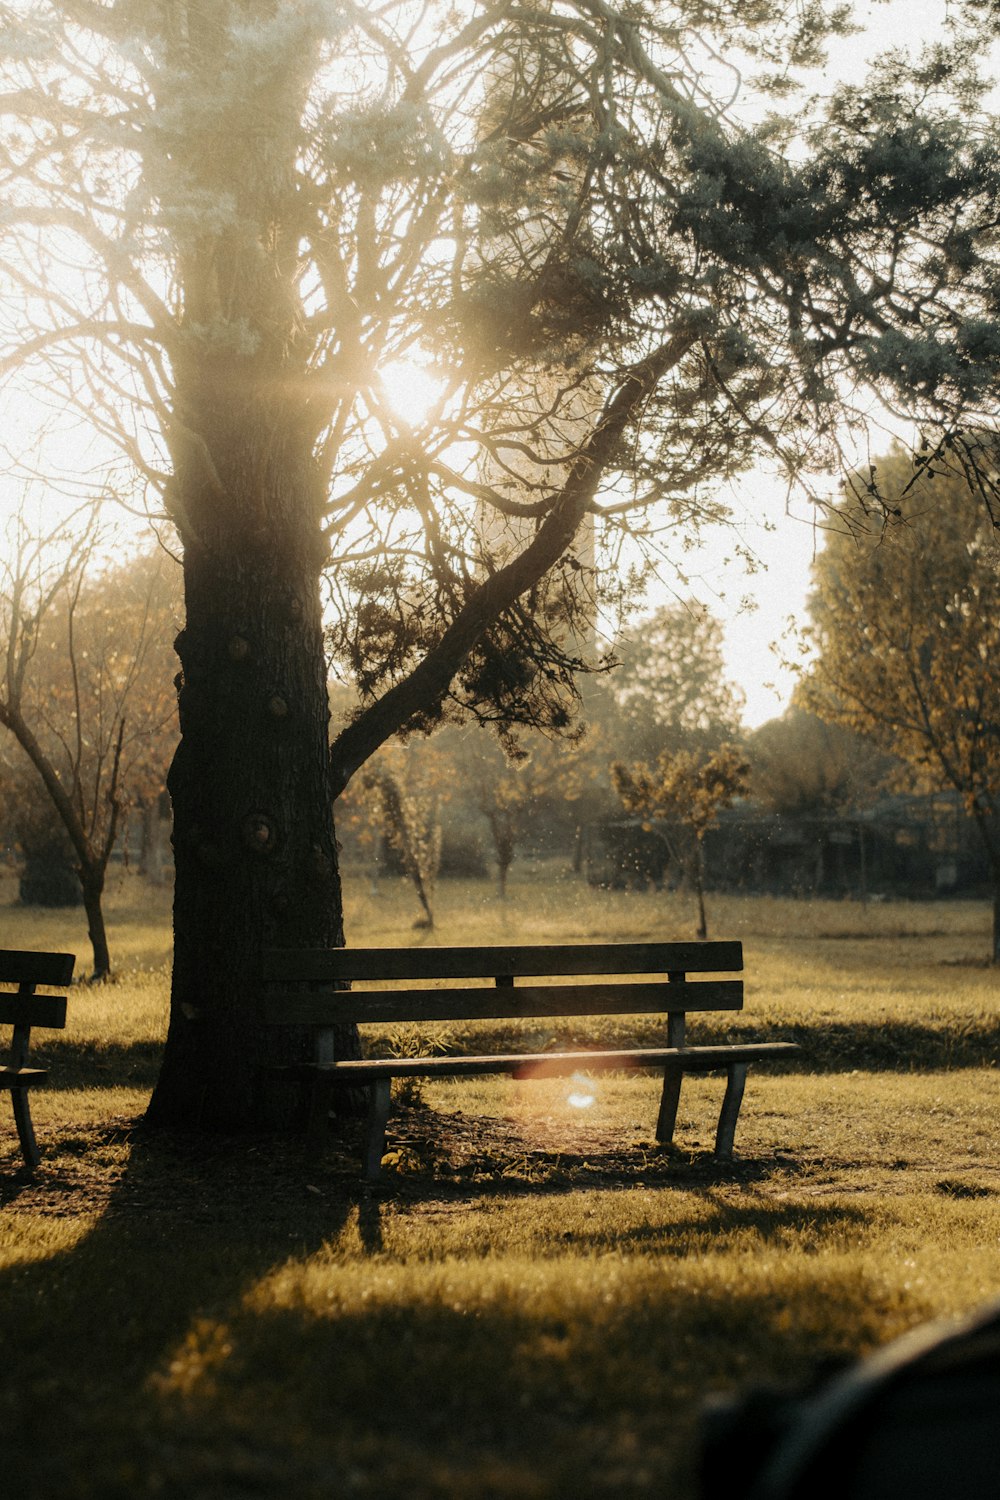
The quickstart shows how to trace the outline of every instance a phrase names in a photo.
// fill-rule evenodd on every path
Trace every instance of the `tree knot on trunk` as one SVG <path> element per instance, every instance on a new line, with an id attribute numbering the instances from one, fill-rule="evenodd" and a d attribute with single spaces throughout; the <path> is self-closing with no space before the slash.
<path id="1" fill-rule="evenodd" d="M 264 813 L 255 811 L 245 817 L 242 824 L 242 839 L 245 846 L 256 854 L 271 855 L 276 851 L 279 841 L 278 829 L 273 819 Z"/>

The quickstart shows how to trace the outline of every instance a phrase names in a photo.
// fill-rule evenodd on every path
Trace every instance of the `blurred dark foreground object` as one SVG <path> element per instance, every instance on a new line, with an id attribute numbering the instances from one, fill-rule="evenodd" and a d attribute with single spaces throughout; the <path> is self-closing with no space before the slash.
<path id="1" fill-rule="evenodd" d="M 706 1412 L 700 1500 L 885 1500 L 1000 1500 L 1000 1302 L 963 1321 L 937 1322 L 910 1333 L 829 1381 L 811 1395 L 796 1399 L 763 1392 Z"/>

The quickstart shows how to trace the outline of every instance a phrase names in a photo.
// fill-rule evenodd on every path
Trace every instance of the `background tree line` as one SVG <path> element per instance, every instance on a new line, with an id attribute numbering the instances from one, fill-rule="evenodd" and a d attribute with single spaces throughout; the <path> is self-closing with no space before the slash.
<path id="1" fill-rule="evenodd" d="M 340 833 L 353 860 L 367 862 L 373 881 L 387 869 L 404 872 L 413 883 L 423 925 L 432 925 L 437 874 L 494 875 L 500 901 L 516 858 L 557 851 L 582 868 L 584 828 L 628 814 L 643 820 L 665 847 L 673 878 L 689 882 L 699 902 L 699 930 L 705 931 L 703 843 L 719 812 L 733 803 L 816 822 L 859 812 L 890 792 L 957 788 L 991 851 L 996 733 L 988 704 L 996 686 L 990 600 L 996 577 L 996 543 L 957 476 L 928 477 L 899 451 L 879 466 L 898 489 L 911 480 L 912 513 L 874 546 L 845 528 L 832 532 L 814 570 L 813 621 L 800 643 L 809 656 L 795 706 L 753 733 L 741 725 L 741 692 L 726 676 L 721 625 L 693 600 L 662 606 L 617 643 L 609 670 L 593 677 L 585 690 L 584 714 L 574 738 L 524 730 L 505 750 L 485 728 L 453 725 L 387 745 L 341 801 Z M 18 565 L 8 570 L 4 599 L 13 630 L 4 709 L 14 724 L 4 748 L 2 821 L 6 842 L 20 852 L 22 900 L 44 904 L 87 900 L 98 975 L 111 964 L 100 906 L 101 883 L 116 844 L 156 862 L 161 798 L 176 737 L 166 639 L 180 609 L 177 566 L 162 552 L 111 563 L 89 537 L 31 545 L 22 534 Z M 347 720 L 357 708 L 357 693 L 332 683 L 334 720 Z M 79 859 L 84 838 L 91 863 Z"/>

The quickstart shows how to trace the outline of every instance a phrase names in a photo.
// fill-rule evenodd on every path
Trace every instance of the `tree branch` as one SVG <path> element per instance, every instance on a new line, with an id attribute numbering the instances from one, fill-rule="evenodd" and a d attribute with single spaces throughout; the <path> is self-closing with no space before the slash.
<path id="1" fill-rule="evenodd" d="M 338 796 L 355 773 L 386 739 L 405 725 L 416 714 L 441 701 L 466 658 L 500 616 L 541 579 L 567 550 L 592 502 L 603 475 L 628 424 L 653 393 L 661 378 L 677 365 L 697 340 L 697 334 L 685 330 L 676 334 L 630 371 L 606 406 L 601 419 L 575 461 L 566 482 L 531 542 L 518 556 L 478 586 L 432 648 L 407 677 L 398 682 L 340 733 L 331 748 L 331 778 L 333 794 Z"/>

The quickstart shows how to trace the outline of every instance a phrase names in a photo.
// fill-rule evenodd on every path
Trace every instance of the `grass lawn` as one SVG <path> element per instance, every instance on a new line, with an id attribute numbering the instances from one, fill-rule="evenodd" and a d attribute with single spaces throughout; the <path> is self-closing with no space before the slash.
<path id="1" fill-rule="evenodd" d="M 355 1136 L 310 1159 L 294 1140 L 143 1138 L 135 1129 L 153 1080 L 167 1003 L 168 899 L 126 875 L 110 898 L 111 938 L 121 977 L 108 987 L 73 987 L 68 1031 L 43 1042 L 54 1084 L 33 1106 L 44 1162 L 33 1180 L 22 1171 L 6 1101 L 0 1100 L 0 1425 L 9 1491 L 22 1497 L 415 1497 L 694 1497 L 697 1412 L 708 1394 L 798 1384 L 932 1316 L 964 1310 L 1000 1294 L 1000 1088 L 997 977 L 986 965 L 990 912 L 980 903 L 868 904 L 714 898 L 711 935 L 744 939 L 748 1006 L 738 1021 L 692 1019 L 692 1039 L 732 1031 L 798 1038 L 804 1050 L 795 1071 L 752 1068 L 732 1166 L 710 1158 L 722 1080 L 685 1080 L 675 1149 L 654 1144 L 657 1084 L 653 1076 L 602 1077 L 585 1109 L 569 1103 L 567 1081 L 474 1080 L 433 1085 L 390 1120 L 391 1167 L 376 1190 L 359 1185 Z M 346 888 L 350 940 L 383 943 L 691 936 L 693 915 L 684 897 L 595 893 L 554 870 L 514 872 L 505 908 L 486 884 L 442 884 L 434 935 L 412 931 L 416 908 L 405 886 L 387 882 L 375 898 L 360 877 Z M 82 915 L 19 910 L 0 897 L 0 945 L 87 950 Z"/>

